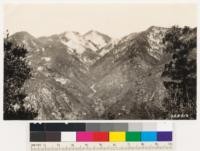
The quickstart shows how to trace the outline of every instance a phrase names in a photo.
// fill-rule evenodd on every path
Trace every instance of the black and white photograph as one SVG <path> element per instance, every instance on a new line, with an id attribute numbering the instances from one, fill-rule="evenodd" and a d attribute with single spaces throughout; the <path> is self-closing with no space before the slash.
<path id="1" fill-rule="evenodd" d="M 17 4 L 13 3 L 4 5 L 4 93 L 3 100 L 4 120 L 196 120 L 197 78 L 197 65 L 196 61 L 197 49 L 197 5 L 188 3 L 94 3 L 25 3 Z"/>

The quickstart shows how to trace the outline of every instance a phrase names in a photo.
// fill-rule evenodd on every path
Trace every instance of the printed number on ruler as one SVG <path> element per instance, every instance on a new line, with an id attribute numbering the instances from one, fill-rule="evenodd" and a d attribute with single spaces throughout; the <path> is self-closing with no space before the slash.
<path id="1" fill-rule="evenodd" d="M 125 151 L 133 151 L 131 150 L 138 151 L 155 151 L 153 150 L 160 151 L 171 151 L 173 150 L 172 143 L 170 142 L 158 142 L 160 143 L 147 142 L 143 143 L 139 142 L 130 143 L 126 142 L 109 143 L 109 142 L 104 143 L 92 142 L 93 143 L 80 142 L 76 143 L 78 142 L 72 143 L 74 142 L 53 143 L 48 142 L 44 143 L 31 143 L 31 151 L 84 151 L 108 151 L 112 150 Z"/>

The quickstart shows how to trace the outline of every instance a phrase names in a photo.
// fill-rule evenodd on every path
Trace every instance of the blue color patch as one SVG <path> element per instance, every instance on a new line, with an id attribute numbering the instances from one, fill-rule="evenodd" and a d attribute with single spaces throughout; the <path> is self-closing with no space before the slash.
<path id="1" fill-rule="evenodd" d="M 157 141 L 157 132 L 141 132 L 141 141 Z"/>

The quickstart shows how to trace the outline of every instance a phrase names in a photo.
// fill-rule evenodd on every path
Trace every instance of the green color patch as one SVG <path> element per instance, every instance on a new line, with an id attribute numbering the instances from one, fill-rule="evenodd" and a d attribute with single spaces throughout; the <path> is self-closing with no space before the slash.
<path id="1" fill-rule="evenodd" d="M 126 132 L 126 141 L 141 141 L 141 132 Z"/>

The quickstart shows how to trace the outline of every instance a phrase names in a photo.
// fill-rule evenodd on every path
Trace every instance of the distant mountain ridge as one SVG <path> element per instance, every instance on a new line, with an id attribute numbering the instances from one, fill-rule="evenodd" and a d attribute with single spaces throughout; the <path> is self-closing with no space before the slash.
<path id="1" fill-rule="evenodd" d="M 55 34 L 47 37 L 43 36 L 43 37 L 36 38 L 27 32 L 24 31 L 15 33 L 11 37 L 17 41 L 19 43 L 23 44 L 28 48 L 31 50 L 34 49 L 39 49 L 36 51 L 39 51 L 41 46 L 42 47 L 48 45 L 52 45 L 52 43 L 57 43 L 61 45 L 64 45 L 68 51 L 68 52 L 73 53 L 79 55 L 79 57 L 83 62 L 87 62 L 89 64 L 93 63 L 97 59 L 103 54 L 101 53 L 95 53 L 100 49 L 101 49 L 107 45 L 112 39 L 112 38 L 108 36 L 97 31 L 92 30 L 82 35 L 78 32 L 72 31 L 66 31 L 60 34 Z M 37 44 L 39 44 L 34 46 L 35 42 Z"/>
<path id="2" fill-rule="evenodd" d="M 105 34 L 92 30 L 82 35 L 74 31 L 66 31 L 62 33 L 49 36 L 36 38 L 25 31 L 13 34 L 9 38 L 18 44 L 25 46 L 28 50 L 27 60 L 32 69 L 32 77 L 24 86 L 28 95 L 26 99 L 28 105 L 30 104 L 37 109 L 39 114 L 37 119 L 47 119 L 51 120 L 56 119 L 143 119 L 147 116 L 151 116 L 154 119 L 160 118 L 155 113 L 163 110 L 162 101 L 166 94 L 161 75 L 164 69 L 165 64 L 171 61 L 172 55 L 165 52 L 165 46 L 162 41 L 165 35 L 170 28 L 152 26 L 144 31 L 130 34 L 117 40 Z M 195 38 L 196 33 L 196 29 L 191 29 L 193 34 L 188 37 L 182 37 L 183 39 L 190 38 Z M 142 106 L 146 109 L 143 114 L 141 113 L 143 109 Z M 194 50 L 190 52 L 193 56 Z"/>

